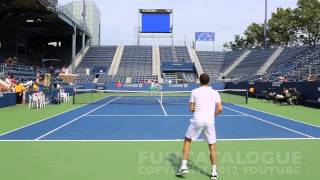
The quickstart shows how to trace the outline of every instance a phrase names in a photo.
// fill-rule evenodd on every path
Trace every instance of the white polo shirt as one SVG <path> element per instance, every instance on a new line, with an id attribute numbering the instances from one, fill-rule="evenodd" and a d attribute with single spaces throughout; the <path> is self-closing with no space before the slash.
<path id="1" fill-rule="evenodd" d="M 195 110 L 192 121 L 203 122 L 209 122 L 207 123 L 213 122 L 215 118 L 216 104 L 216 103 L 221 102 L 221 99 L 219 93 L 215 90 L 213 89 L 209 86 L 201 86 L 201 87 L 194 89 L 191 94 L 190 99 L 190 103 L 195 103 Z"/>

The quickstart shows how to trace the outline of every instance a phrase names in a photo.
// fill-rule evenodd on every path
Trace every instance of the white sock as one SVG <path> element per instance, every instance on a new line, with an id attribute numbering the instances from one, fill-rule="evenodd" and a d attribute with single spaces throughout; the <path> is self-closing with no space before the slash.
<path id="1" fill-rule="evenodd" d="M 183 169 L 187 168 L 187 164 L 188 160 L 182 160 L 181 164 L 181 168 L 183 168 Z"/>
<path id="2" fill-rule="evenodd" d="M 216 165 L 212 165 L 212 172 L 216 172 L 217 171 L 216 168 L 217 170 Z"/>

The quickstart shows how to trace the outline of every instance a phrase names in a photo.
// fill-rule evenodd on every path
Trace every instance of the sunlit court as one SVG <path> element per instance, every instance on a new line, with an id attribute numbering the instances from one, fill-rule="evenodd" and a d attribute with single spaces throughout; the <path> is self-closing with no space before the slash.
<path id="1" fill-rule="evenodd" d="M 214 1 L 210 0 L 164 1 L 122 0 L 118 1 L 88 0 L 22 0 L 0 1 L 0 179 L 11 180 L 88 180 L 114 179 L 129 180 L 177 180 L 181 179 L 198 180 L 252 180 L 313 180 L 320 176 L 316 166 L 320 160 L 320 35 L 320 2 L 316 0 L 296 0 L 280 1 L 272 0 Z"/>

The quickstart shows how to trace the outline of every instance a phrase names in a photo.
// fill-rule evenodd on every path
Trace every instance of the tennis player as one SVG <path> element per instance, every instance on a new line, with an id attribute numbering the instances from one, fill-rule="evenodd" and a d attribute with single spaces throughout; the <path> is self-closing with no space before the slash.
<path id="1" fill-rule="evenodd" d="M 192 140 L 196 140 L 203 132 L 205 139 L 209 145 L 211 163 L 212 165 L 211 180 L 217 179 L 218 176 L 217 169 L 216 140 L 215 121 L 214 122 L 215 117 L 222 112 L 222 106 L 221 99 L 219 93 L 208 86 L 209 82 L 209 76 L 205 73 L 200 75 L 200 87 L 192 91 L 189 104 L 189 108 L 192 113 L 193 111 L 193 117 L 190 121 L 190 124 L 187 130 L 185 137 L 183 148 L 183 157 L 180 168 L 177 172 L 176 176 L 181 176 L 188 173 L 188 169 L 187 165 L 190 146 Z"/>

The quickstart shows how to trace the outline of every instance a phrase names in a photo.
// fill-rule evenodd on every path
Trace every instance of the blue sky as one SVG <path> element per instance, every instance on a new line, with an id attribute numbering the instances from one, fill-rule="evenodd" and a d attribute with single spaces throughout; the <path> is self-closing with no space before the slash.
<path id="1" fill-rule="evenodd" d="M 101 22 L 102 28 L 101 43 L 105 45 L 114 44 L 132 44 L 136 42 L 135 30 L 138 24 L 138 17 L 137 13 L 139 8 L 146 9 L 174 9 L 174 30 L 175 44 L 179 45 L 183 44 L 186 35 L 188 43 L 194 40 L 194 32 L 208 31 L 212 31 L 216 33 L 216 40 L 215 45 L 217 49 L 220 49 L 223 43 L 233 39 L 234 34 L 242 34 L 248 24 L 252 22 L 264 22 L 264 0 L 94 0 L 101 12 L 102 17 Z M 290 8 L 296 7 L 297 0 L 268 0 L 268 16 L 279 7 L 292 7 Z M 171 41 L 164 39 L 162 40 L 155 40 L 159 43 L 165 44 Z M 62 5 L 70 2 L 73 0 L 58 0 Z M 145 39 L 141 43 L 146 44 L 150 43 L 150 40 Z M 199 43 L 199 46 L 210 46 L 206 43 Z"/>

